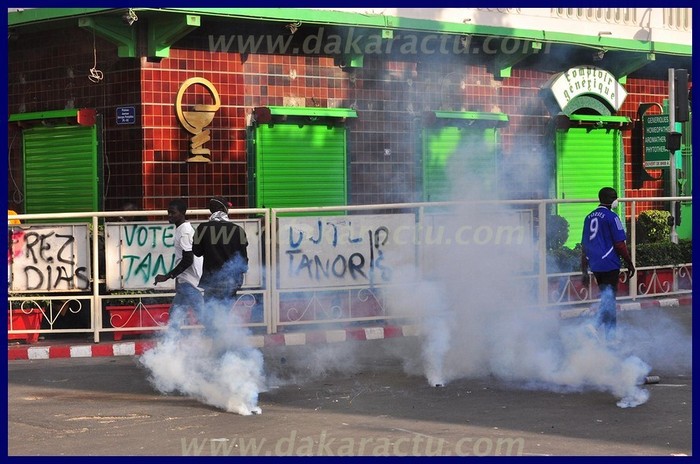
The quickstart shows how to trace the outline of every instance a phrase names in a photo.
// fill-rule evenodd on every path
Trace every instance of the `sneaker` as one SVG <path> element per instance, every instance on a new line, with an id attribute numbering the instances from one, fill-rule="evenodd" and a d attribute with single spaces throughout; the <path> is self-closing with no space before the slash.
<path id="1" fill-rule="evenodd" d="M 596 328 L 591 324 L 587 324 L 585 327 L 586 334 L 590 336 L 589 337 L 593 339 L 597 342 L 601 342 L 601 339 L 599 334 Z"/>

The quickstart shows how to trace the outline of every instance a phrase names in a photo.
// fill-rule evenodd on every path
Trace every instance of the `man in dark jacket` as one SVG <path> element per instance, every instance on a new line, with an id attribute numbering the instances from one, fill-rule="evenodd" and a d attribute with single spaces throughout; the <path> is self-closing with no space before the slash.
<path id="1" fill-rule="evenodd" d="M 232 300 L 243 283 L 244 273 L 248 271 L 247 239 L 244 229 L 231 221 L 228 215 L 228 201 L 221 197 L 213 197 L 209 203 L 209 208 L 212 213 L 208 221 L 199 224 L 196 231 L 192 248 L 194 255 L 203 257 L 203 271 L 200 286 L 204 291 L 204 299 Z"/>

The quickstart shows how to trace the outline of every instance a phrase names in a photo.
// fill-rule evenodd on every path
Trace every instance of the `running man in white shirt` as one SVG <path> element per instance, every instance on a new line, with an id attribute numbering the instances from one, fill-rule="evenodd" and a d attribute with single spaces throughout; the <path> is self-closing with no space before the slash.
<path id="1" fill-rule="evenodd" d="M 198 286 L 202 273 L 202 267 L 203 259 L 194 255 L 192 247 L 195 231 L 193 227 L 186 219 L 187 203 L 182 199 L 174 199 L 168 205 L 168 219 L 170 223 L 175 225 L 174 242 L 175 253 L 178 263 L 168 274 L 160 274 L 155 277 L 154 285 L 172 279 L 176 279 L 176 293 L 172 302 L 170 314 L 170 325 L 176 328 L 181 325 L 188 309 L 192 309 L 197 315 L 202 308 L 203 304 L 203 298 Z"/>

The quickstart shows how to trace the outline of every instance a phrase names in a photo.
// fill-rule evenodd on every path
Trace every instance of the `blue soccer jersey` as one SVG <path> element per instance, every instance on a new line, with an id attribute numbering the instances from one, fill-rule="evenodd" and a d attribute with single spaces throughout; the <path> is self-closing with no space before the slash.
<path id="1" fill-rule="evenodd" d="M 610 271 L 621 268 L 621 261 L 614 247 L 615 242 L 626 241 L 626 235 L 620 219 L 616 213 L 603 206 L 600 206 L 585 218 L 582 236 L 582 244 L 583 250 L 588 259 L 591 271 L 596 272 L 601 272 Z"/>

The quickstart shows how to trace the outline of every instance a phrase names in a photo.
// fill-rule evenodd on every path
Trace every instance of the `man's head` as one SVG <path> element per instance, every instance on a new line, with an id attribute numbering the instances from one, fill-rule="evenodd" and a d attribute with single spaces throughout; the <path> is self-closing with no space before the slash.
<path id="1" fill-rule="evenodd" d="M 135 203 L 131 201 L 126 201 L 121 207 L 121 211 L 139 211 L 140 207 Z M 147 218 L 143 216 L 121 216 L 117 219 L 121 222 L 138 221 L 147 221 Z"/>
<path id="2" fill-rule="evenodd" d="M 617 193 L 615 189 L 611 187 L 603 187 L 599 192 L 598 197 L 601 204 L 607 206 L 612 206 L 613 202 L 618 198 Z"/>
<path id="3" fill-rule="evenodd" d="M 185 217 L 187 210 L 187 205 L 184 199 L 175 199 L 170 201 L 168 208 L 168 218 L 169 222 L 178 226 L 185 221 Z"/>
<path id="4" fill-rule="evenodd" d="M 211 198 L 209 202 L 209 208 L 212 213 L 220 211 L 228 213 L 228 201 L 222 197 L 218 196 Z"/>

